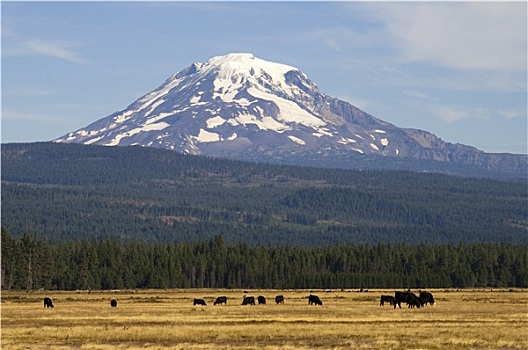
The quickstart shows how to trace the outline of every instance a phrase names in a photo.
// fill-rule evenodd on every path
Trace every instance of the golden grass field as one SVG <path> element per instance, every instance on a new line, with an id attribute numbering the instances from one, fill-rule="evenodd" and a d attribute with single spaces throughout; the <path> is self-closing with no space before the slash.
<path id="1" fill-rule="evenodd" d="M 323 300 L 324 306 L 309 306 L 306 300 L 311 291 L 301 290 L 249 290 L 247 295 L 264 295 L 268 300 L 267 305 L 241 306 L 244 290 L 179 289 L 169 290 L 47 292 L 2 292 L 2 349 L 24 350 L 49 349 L 53 350 L 76 349 L 301 349 L 528 349 L 528 290 L 428 290 L 434 294 L 437 304 L 419 309 L 394 309 L 389 305 L 379 306 L 380 294 L 394 294 L 393 290 L 347 291 L 313 291 Z M 223 295 L 228 296 L 228 305 L 213 305 L 214 298 Z M 53 298 L 54 308 L 44 308 L 42 299 L 46 296 Z M 285 305 L 276 305 L 273 298 L 280 293 L 285 296 Z M 193 306 L 193 298 L 204 298 L 208 306 Z M 111 298 L 118 299 L 118 308 L 110 308 Z"/>

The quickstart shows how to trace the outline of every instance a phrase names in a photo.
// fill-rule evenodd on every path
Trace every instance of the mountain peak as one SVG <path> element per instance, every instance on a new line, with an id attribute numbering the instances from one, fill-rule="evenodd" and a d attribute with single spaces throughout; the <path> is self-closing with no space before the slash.
<path id="1" fill-rule="evenodd" d="M 210 59 L 209 61 L 222 62 L 232 61 L 245 62 L 256 59 L 255 58 L 255 56 L 251 53 L 231 53 L 221 56 L 216 56 Z"/>
<path id="2" fill-rule="evenodd" d="M 210 59 L 199 68 L 205 73 L 212 71 L 218 73 L 219 77 L 224 79 L 243 75 L 250 77 L 259 78 L 265 75 L 269 77 L 276 82 L 283 82 L 285 73 L 293 70 L 298 71 L 298 69 L 288 65 L 266 61 L 258 58 L 250 53 L 232 53 L 222 56 L 217 56 Z"/>
<path id="3" fill-rule="evenodd" d="M 112 114 L 81 129 L 64 136 L 54 141 L 113 146 L 137 145 L 170 149 L 184 153 L 201 154 L 239 159 L 261 160 L 266 159 L 287 163 L 289 159 L 303 157 L 320 166 L 320 159 L 346 159 L 356 163 L 358 156 L 365 156 L 432 160 L 442 162 L 457 162 L 490 169 L 498 167 L 516 169 L 526 167 L 526 158 L 511 157 L 503 162 L 498 156 L 489 156 L 471 147 L 446 143 L 425 131 L 398 128 L 394 125 L 376 118 L 346 102 L 321 93 L 315 84 L 296 68 L 289 65 L 267 61 L 256 57 L 250 53 L 231 53 L 226 55 L 213 57 L 204 63 L 194 63 L 168 79 L 158 88 L 140 98 L 123 110 Z"/>

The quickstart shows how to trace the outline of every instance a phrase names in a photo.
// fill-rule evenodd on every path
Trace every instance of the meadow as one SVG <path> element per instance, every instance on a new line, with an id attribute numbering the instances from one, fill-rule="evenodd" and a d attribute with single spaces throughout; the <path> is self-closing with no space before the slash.
<path id="1" fill-rule="evenodd" d="M 257 290 L 178 289 L 170 290 L 74 291 L 2 292 L 2 349 L 22 350 L 113 349 L 300 349 L 528 349 L 528 290 L 517 289 L 489 290 L 427 290 L 434 294 L 437 304 L 417 309 L 395 309 L 387 304 L 380 308 L 379 301 L 381 294 L 394 295 L 394 290 L 351 290 L 311 291 L 322 299 L 323 306 L 309 306 L 307 300 L 310 290 Z M 266 305 L 240 306 L 244 295 L 256 296 L 263 295 L 268 299 Z M 229 297 L 227 305 L 213 305 L 215 298 L 222 295 Z M 43 300 L 45 296 L 53 298 L 55 308 L 44 308 Z M 208 306 L 193 306 L 193 298 L 203 298 Z M 285 303 L 276 305 L 273 298 L 280 294 L 285 296 Z M 109 307 L 112 297 L 119 301 L 116 308 Z"/>

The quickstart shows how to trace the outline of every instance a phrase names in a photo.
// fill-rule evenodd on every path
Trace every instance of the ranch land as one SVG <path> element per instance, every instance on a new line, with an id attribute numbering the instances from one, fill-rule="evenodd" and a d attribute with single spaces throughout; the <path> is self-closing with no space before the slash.
<path id="1" fill-rule="evenodd" d="M 397 349 L 528 349 L 528 289 L 429 290 L 435 297 L 436 305 L 410 309 L 405 305 L 399 310 L 387 304 L 380 306 L 381 294 L 394 295 L 394 290 L 353 290 L 311 291 L 320 297 L 324 306 L 310 306 L 307 301 L 311 290 L 256 290 L 178 289 L 168 290 L 77 291 L 2 292 L 1 308 L 2 318 L 2 349 L 18 350 L 115 349 Z M 267 298 L 267 305 L 240 306 L 244 295 L 257 297 L 261 295 Z M 213 305 L 215 298 L 224 295 L 228 297 L 227 305 Z M 43 297 L 52 297 L 54 308 L 44 308 Z M 208 306 L 193 306 L 194 298 L 204 299 Z M 284 295 L 285 304 L 275 304 L 275 295 Z M 111 298 L 118 301 L 117 307 L 110 307 Z"/>

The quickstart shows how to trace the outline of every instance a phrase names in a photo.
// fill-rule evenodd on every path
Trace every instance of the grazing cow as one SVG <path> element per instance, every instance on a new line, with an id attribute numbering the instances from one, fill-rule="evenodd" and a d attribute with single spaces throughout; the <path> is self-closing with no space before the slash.
<path id="1" fill-rule="evenodd" d="M 224 304 L 227 305 L 227 297 L 225 296 L 219 296 L 221 297 L 217 297 L 214 303 L 214 305 L 220 304 Z"/>
<path id="2" fill-rule="evenodd" d="M 409 308 L 415 307 L 415 306 L 419 308 L 421 304 L 419 300 L 414 293 L 408 292 L 400 292 L 396 291 L 393 303 L 395 309 L 397 305 L 401 310 L 401 302 L 406 302 Z"/>
<path id="3" fill-rule="evenodd" d="M 258 299 L 258 304 L 266 304 L 266 298 L 263 296 L 258 296 L 257 301 Z"/>
<path id="4" fill-rule="evenodd" d="M 53 308 L 54 306 L 51 298 L 47 297 L 45 297 L 43 301 L 44 303 L 44 307 L 49 308 Z"/>
<path id="5" fill-rule="evenodd" d="M 406 292 L 402 292 L 396 291 L 395 294 L 393 302 L 394 309 L 397 305 L 401 310 L 401 302 L 407 302 L 408 298 L 409 298 L 408 294 L 410 293 Z"/>
<path id="6" fill-rule="evenodd" d="M 428 292 L 423 292 L 423 291 L 419 293 L 419 298 L 423 306 L 429 303 L 431 305 L 435 305 L 435 301 L 432 294 Z"/>
<path id="7" fill-rule="evenodd" d="M 380 302 L 380 306 L 384 306 L 384 303 L 387 302 L 391 305 L 392 305 L 394 301 L 394 297 L 393 296 L 385 295 L 381 295 Z"/>
<path id="8" fill-rule="evenodd" d="M 407 304 L 409 308 L 415 308 L 413 307 L 419 308 L 423 305 L 421 301 L 414 293 L 410 293 L 410 295 L 407 301 Z"/>
<path id="9" fill-rule="evenodd" d="M 323 304 L 319 297 L 315 295 L 309 295 L 308 300 L 309 305 L 318 305 L 322 306 Z"/>
<path id="10" fill-rule="evenodd" d="M 275 300 L 276 304 L 282 304 L 280 303 L 284 304 L 284 297 L 283 295 L 279 295 L 275 297 Z"/>
<path id="11" fill-rule="evenodd" d="M 117 300 L 113 299 L 110 301 L 110 306 L 113 307 L 117 307 Z"/>
<path id="12" fill-rule="evenodd" d="M 194 299 L 193 306 L 199 305 L 206 306 L 206 302 L 202 299 Z"/>
<path id="13" fill-rule="evenodd" d="M 244 297 L 244 298 L 241 305 L 255 305 L 255 299 L 252 295 L 251 297 Z"/>

